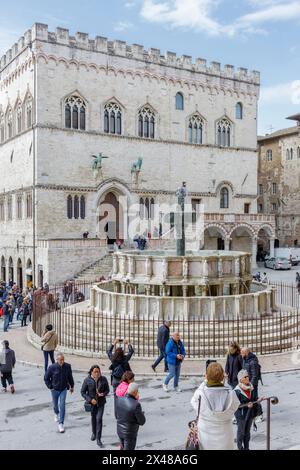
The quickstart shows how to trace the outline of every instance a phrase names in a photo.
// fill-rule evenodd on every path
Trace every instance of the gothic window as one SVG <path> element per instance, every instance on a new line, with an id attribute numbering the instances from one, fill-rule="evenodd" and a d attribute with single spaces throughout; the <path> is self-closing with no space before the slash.
<path id="1" fill-rule="evenodd" d="M 4 119 L 4 115 L 2 112 L 0 115 L 0 141 L 1 143 L 4 142 L 5 137 L 5 133 L 4 128 L 5 130 Z"/>
<path id="2" fill-rule="evenodd" d="M 297 157 L 299 160 L 300 156 L 300 147 L 298 147 L 297 150 Z"/>
<path id="3" fill-rule="evenodd" d="M 7 137 L 8 139 L 12 137 L 13 131 L 12 125 L 13 123 L 12 111 L 11 107 L 8 111 L 7 116 Z"/>
<path id="4" fill-rule="evenodd" d="M 178 92 L 176 95 L 176 110 L 183 110 L 184 108 L 184 98 L 182 93 Z"/>
<path id="5" fill-rule="evenodd" d="M 17 197 L 17 219 L 22 219 L 22 197 L 23 196 L 19 195 Z"/>
<path id="6" fill-rule="evenodd" d="M 83 196 L 81 196 L 80 201 L 80 217 L 81 219 L 85 219 L 86 209 L 86 204 L 85 197 Z"/>
<path id="7" fill-rule="evenodd" d="M 294 159 L 293 158 L 293 150 L 291 147 L 290 152 L 290 160 Z"/>
<path id="8" fill-rule="evenodd" d="M 290 160 L 290 151 L 288 148 L 286 151 L 286 160 Z"/>
<path id="9" fill-rule="evenodd" d="M 148 106 L 144 106 L 139 112 L 138 121 L 138 128 L 139 137 L 154 139 L 155 137 L 155 114 L 152 109 Z"/>
<path id="10" fill-rule="evenodd" d="M 202 118 L 198 114 L 194 114 L 189 120 L 189 126 L 188 130 L 189 138 L 189 143 L 196 144 L 202 144 L 203 142 L 203 136 L 204 122 Z"/>
<path id="11" fill-rule="evenodd" d="M 67 129 L 82 130 L 86 130 L 86 104 L 79 96 L 75 95 L 66 99 L 65 104 L 65 126 Z"/>
<path id="12" fill-rule="evenodd" d="M 26 115 L 27 127 L 29 130 L 30 126 L 31 128 L 33 123 L 32 118 L 32 100 L 31 98 L 27 100 L 26 107 Z"/>
<path id="13" fill-rule="evenodd" d="M 12 220 L 12 198 L 13 197 L 9 196 L 7 202 L 7 218 L 8 220 Z"/>
<path id="14" fill-rule="evenodd" d="M 80 197 L 76 196 L 74 198 L 74 217 L 75 219 L 79 219 L 79 198 Z"/>
<path id="15" fill-rule="evenodd" d="M 104 112 L 104 132 L 107 133 L 121 135 L 122 133 L 122 112 L 120 106 L 116 103 L 114 102 L 110 102 L 105 105 Z"/>
<path id="16" fill-rule="evenodd" d="M 231 124 L 229 120 L 225 118 L 224 118 L 217 123 L 217 145 L 223 147 L 230 147 L 231 143 Z"/>
<path id="17" fill-rule="evenodd" d="M 267 161 L 272 161 L 272 150 L 268 149 L 270 150 L 267 150 L 266 155 L 266 157 Z"/>
<path id="18" fill-rule="evenodd" d="M 240 102 L 236 104 L 236 119 L 243 119 L 243 107 L 242 102 L 241 104 Z"/>
<path id="19" fill-rule="evenodd" d="M 225 209 L 229 208 L 229 192 L 227 188 L 225 187 L 224 186 L 221 190 L 220 195 L 220 207 L 221 209 Z"/>
<path id="20" fill-rule="evenodd" d="M 143 220 L 154 220 L 154 216 L 155 202 L 154 198 L 150 198 L 146 197 L 147 198 L 140 198 L 140 219 Z"/>
<path id="21" fill-rule="evenodd" d="M 22 106 L 20 102 L 17 108 L 16 117 L 16 123 L 17 133 L 19 134 L 22 130 Z"/>
<path id="22" fill-rule="evenodd" d="M 32 194 L 28 193 L 26 196 L 26 217 L 28 218 L 32 218 Z"/>
<path id="23" fill-rule="evenodd" d="M 72 219 L 73 217 L 73 199 L 71 195 L 69 195 L 67 199 L 67 215 L 68 219 Z"/>

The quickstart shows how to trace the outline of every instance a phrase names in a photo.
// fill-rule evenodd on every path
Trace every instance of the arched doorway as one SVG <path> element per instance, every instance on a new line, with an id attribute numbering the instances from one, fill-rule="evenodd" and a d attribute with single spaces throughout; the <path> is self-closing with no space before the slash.
<path id="1" fill-rule="evenodd" d="M 1 258 L 1 279 L 2 281 L 6 281 L 6 261 L 3 255 Z"/>
<path id="2" fill-rule="evenodd" d="M 123 214 L 122 206 L 119 201 L 119 196 L 111 191 L 105 194 L 101 199 L 98 208 L 97 223 L 98 221 L 98 228 L 97 230 L 99 238 L 103 238 L 107 239 L 107 244 L 112 245 L 118 239 L 124 239 L 123 232 L 122 216 Z"/>
<path id="3" fill-rule="evenodd" d="M 231 238 L 231 249 L 234 251 L 241 251 L 245 252 L 252 253 L 253 239 L 254 235 L 249 227 L 241 225 L 233 229 L 230 236 Z"/>
<path id="4" fill-rule="evenodd" d="M 204 229 L 204 249 L 209 250 L 224 250 L 227 248 L 225 247 L 226 233 L 219 227 L 215 226 L 211 226 Z"/>
<path id="5" fill-rule="evenodd" d="M 9 259 L 9 263 L 8 280 L 9 282 L 12 281 L 14 282 L 14 270 L 13 261 L 11 257 Z"/>
<path id="6" fill-rule="evenodd" d="M 17 262 L 17 284 L 19 288 L 23 289 L 23 271 L 22 262 L 20 258 L 19 258 Z"/>
<path id="7" fill-rule="evenodd" d="M 28 259 L 26 265 L 26 286 L 27 288 L 31 288 L 33 286 L 32 263 L 30 259 Z"/>
<path id="8" fill-rule="evenodd" d="M 271 227 L 266 226 L 262 226 L 258 232 L 257 243 L 257 257 L 258 261 L 264 261 L 265 257 L 268 256 L 274 256 L 274 244 L 275 240 L 274 240 L 272 231 Z"/>

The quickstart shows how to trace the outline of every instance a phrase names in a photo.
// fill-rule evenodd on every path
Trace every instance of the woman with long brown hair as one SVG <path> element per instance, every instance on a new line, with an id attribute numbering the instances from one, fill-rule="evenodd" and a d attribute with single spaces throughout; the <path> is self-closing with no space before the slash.
<path id="1" fill-rule="evenodd" d="M 241 349 L 239 345 L 236 341 L 232 341 L 229 346 L 225 368 L 225 371 L 227 378 L 228 383 L 233 390 L 238 384 L 238 374 L 241 369 L 242 371 L 242 364 Z"/>

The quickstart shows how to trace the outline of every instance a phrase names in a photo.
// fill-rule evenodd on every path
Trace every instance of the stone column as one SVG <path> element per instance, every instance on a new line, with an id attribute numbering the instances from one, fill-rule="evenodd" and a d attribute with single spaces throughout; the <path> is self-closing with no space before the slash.
<path id="1" fill-rule="evenodd" d="M 252 240 L 252 270 L 256 269 L 257 267 L 257 263 L 256 259 L 257 255 L 257 237 L 253 237 Z"/>
<path id="2" fill-rule="evenodd" d="M 276 239 L 272 238 L 270 240 L 270 256 L 271 258 L 275 256 L 275 247 L 274 249 L 275 240 Z"/>
<path id="3" fill-rule="evenodd" d="M 231 239 L 226 237 L 224 240 L 224 245 L 225 251 L 229 251 L 230 249 L 230 243 Z"/>
<path id="4" fill-rule="evenodd" d="M 187 297 L 187 294 L 188 286 L 182 286 L 183 293 L 183 297 Z"/>
<path id="5" fill-rule="evenodd" d="M 145 287 L 146 295 L 149 296 L 150 296 L 151 288 L 151 286 L 150 285 L 146 285 Z"/>

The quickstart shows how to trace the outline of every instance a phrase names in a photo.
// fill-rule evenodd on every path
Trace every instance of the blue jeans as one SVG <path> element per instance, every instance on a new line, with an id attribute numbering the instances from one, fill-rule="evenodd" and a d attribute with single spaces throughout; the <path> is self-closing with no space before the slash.
<path id="1" fill-rule="evenodd" d="M 9 323 L 10 318 L 9 315 L 4 315 L 4 321 L 3 328 L 4 332 L 7 332 L 8 331 Z"/>
<path id="2" fill-rule="evenodd" d="M 180 362 L 175 365 L 169 364 L 168 363 L 169 369 L 169 373 L 165 380 L 165 385 L 168 385 L 172 378 L 173 379 L 174 377 L 174 388 L 178 387 L 179 380 L 181 367 L 181 362 Z"/>
<path id="3" fill-rule="evenodd" d="M 64 424 L 65 412 L 65 405 L 67 393 L 67 389 L 63 390 L 64 391 L 51 390 L 53 406 L 54 413 L 59 416 L 59 424 Z"/>
<path id="4" fill-rule="evenodd" d="M 44 357 L 44 363 L 45 371 L 46 373 L 48 368 L 48 364 L 49 356 L 50 356 L 51 363 L 54 364 L 55 362 L 54 355 L 54 351 L 43 351 Z"/>

